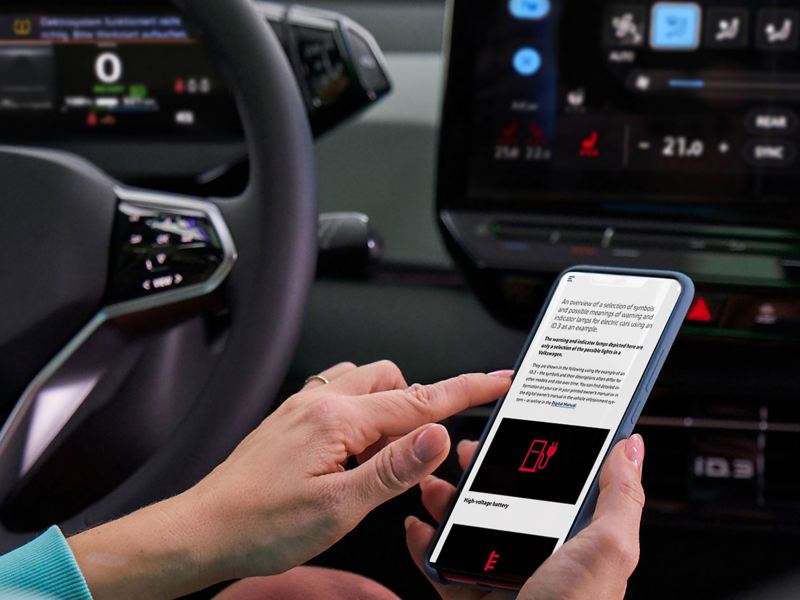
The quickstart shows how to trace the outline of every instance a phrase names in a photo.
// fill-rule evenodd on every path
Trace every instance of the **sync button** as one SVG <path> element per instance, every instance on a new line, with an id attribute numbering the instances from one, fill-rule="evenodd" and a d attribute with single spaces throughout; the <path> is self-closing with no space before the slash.
<path id="1" fill-rule="evenodd" d="M 797 148 L 793 142 L 785 140 L 774 140 L 766 139 L 764 140 L 752 140 L 745 145 L 744 152 L 744 158 L 748 164 L 759 167 L 783 167 L 791 165 L 795 161 L 797 154 Z"/>

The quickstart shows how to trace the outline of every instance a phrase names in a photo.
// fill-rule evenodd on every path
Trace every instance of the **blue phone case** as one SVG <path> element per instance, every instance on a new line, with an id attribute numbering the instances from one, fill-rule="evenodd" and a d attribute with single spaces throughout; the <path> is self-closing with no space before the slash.
<path id="1" fill-rule="evenodd" d="M 655 381 L 683 322 L 694 298 L 694 285 L 691 279 L 683 273 L 671 271 L 589 266 L 578 265 L 569 268 L 559 274 L 552 286 L 514 367 L 514 379 L 531 344 L 558 285 L 563 277 L 570 272 L 583 272 L 667 278 L 677 280 L 681 286 L 680 296 L 648 363 L 609 447 L 609 451 L 621 440 L 630 436 L 645 404 Z M 586 496 L 566 539 L 571 539 L 591 522 L 599 490 L 599 470 Z M 439 526 L 426 555 L 424 566 L 428 575 L 437 582 L 444 584 L 456 583 L 443 578 L 437 569 L 430 562 L 430 556 L 441 535 L 444 525 L 450 518 L 453 506 L 451 505 Z M 478 455 L 505 399 L 505 396 L 499 400 L 482 433 L 479 445 L 469 465 L 462 475 L 454 500 L 460 496 L 464 485 Z M 509 590 L 510 588 L 477 583 L 469 584 L 458 582 L 458 585 L 466 585 L 486 590 Z"/>

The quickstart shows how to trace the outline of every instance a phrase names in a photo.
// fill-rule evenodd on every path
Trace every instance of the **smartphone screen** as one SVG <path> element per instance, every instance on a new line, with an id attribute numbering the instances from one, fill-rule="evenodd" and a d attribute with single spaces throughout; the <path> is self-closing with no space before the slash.
<path id="1" fill-rule="evenodd" d="M 681 295 L 682 285 L 674 278 L 571 271 L 563 274 L 523 357 L 511 387 L 497 412 L 449 515 L 431 551 L 430 563 L 445 579 L 517 588 L 566 540 L 657 346 Z"/>

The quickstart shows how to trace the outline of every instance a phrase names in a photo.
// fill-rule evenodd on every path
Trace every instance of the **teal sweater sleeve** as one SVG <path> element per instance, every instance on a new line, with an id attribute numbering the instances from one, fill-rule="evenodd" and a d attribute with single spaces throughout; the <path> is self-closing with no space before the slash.
<path id="1" fill-rule="evenodd" d="M 39 600 L 91 600 L 91 595 L 68 544 L 58 527 L 53 526 L 40 536 L 29 543 L 7 554 L 0 557 L 0 599 Z"/>

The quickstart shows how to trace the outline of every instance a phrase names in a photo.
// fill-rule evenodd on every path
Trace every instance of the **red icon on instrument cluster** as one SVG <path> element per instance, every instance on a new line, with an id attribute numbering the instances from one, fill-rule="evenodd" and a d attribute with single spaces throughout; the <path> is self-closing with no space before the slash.
<path id="1" fill-rule="evenodd" d="M 549 465 L 550 461 L 556 453 L 558 449 L 558 442 L 538 439 L 534 439 L 531 444 L 521 465 L 518 470 L 520 472 L 532 473 L 543 470 Z"/>
<path id="2" fill-rule="evenodd" d="M 579 156 L 583 158 L 598 158 L 600 153 L 598 147 L 600 140 L 600 134 L 597 130 L 591 132 L 588 136 L 582 139 L 579 150 Z"/>

